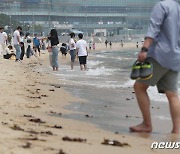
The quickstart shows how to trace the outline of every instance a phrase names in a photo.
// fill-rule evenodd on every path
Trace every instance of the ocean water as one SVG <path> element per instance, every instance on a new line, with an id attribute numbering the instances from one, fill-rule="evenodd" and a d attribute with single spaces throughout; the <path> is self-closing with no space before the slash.
<path id="1" fill-rule="evenodd" d="M 59 72 L 55 73 L 56 77 L 57 75 L 63 83 L 65 87 L 72 87 L 70 86 L 76 87 L 72 92 L 79 96 L 77 97 L 83 97 L 85 93 L 77 92 L 82 86 L 82 91 L 89 89 L 98 90 L 106 90 L 110 91 L 109 98 L 115 92 L 120 90 L 121 88 L 132 87 L 134 83 L 134 81 L 130 79 L 130 74 L 132 65 L 136 59 L 139 50 L 129 51 L 131 50 L 125 50 L 123 51 L 106 51 L 94 52 L 89 54 L 87 63 L 88 69 L 88 71 L 80 71 L 78 63 L 75 67 L 74 70 L 69 70 L 70 66 L 68 65 L 61 65 L 60 70 Z M 151 98 L 151 100 L 162 102 L 167 102 L 167 100 L 164 96 L 157 93 L 157 89 L 154 87 L 150 87 L 148 91 L 149 94 Z"/>
<path id="2" fill-rule="evenodd" d="M 128 127 L 132 125 L 136 124 L 142 121 L 142 117 L 136 102 L 135 96 L 132 89 L 134 82 L 130 77 L 131 67 L 135 60 L 139 51 L 137 50 L 123 50 L 119 51 L 107 51 L 93 52 L 89 53 L 88 59 L 87 63 L 88 69 L 87 71 L 81 71 L 77 62 L 73 70 L 70 70 L 69 64 L 60 64 L 59 71 L 54 73 L 59 79 L 60 84 L 68 91 L 77 97 L 87 100 L 86 102 L 75 102 L 64 107 L 69 110 L 77 111 L 76 113 L 68 115 L 63 115 L 64 118 L 68 118 L 81 120 L 86 121 L 92 123 L 101 128 L 115 132 L 124 133 L 129 133 Z M 148 91 L 152 102 L 152 120 L 154 121 L 155 129 L 155 134 L 166 132 L 167 133 L 171 131 L 171 121 L 168 104 L 165 95 L 158 94 L 156 87 L 150 87 Z M 50 68 L 45 70 L 51 72 L 52 72 Z M 160 124 L 163 127 L 159 127 Z"/>

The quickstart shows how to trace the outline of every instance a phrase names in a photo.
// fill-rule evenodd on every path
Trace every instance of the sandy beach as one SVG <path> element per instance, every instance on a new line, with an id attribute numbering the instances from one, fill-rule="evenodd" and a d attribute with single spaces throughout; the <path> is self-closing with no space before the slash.
<path id="1" fill-rule="evenodd" d="M 173 154 L 179 153 L 179 149 L 170 150 L 158 149 L 151 149 L 151 143 L 158 141 L 149 137 L 149 134 L 143 133 L 129 135 L 119 132 L 117 133 L 103 130 L 98 128 L 94 125 L 89 123 L 71 119 L 63 118 L 63 114 L 71 114 L 76 111 L 71 111 L 64 108 L 67 105 L 76 102 L 86 103 L 85 99 L 76 98 L 71 94 L 64 90 L 63 86 L 59 80 L 56 77 L 49 73 L 44 73 L 37 70 L 40 68 L 45 67 L 49 67 L 48 51 L 44 51 L 40 58 L 32 57 L 29 59 L 25 58 L 23 62 L 19 63 L 9 60 L 0 59 L 0 67 L 1 71 L 0 82 L 1 86 L 0 95 L 1 100 L 0 105 L 0 115 L 1 119 L 0 128 L 0 154 L 77 154 L 120 154 L 131 153 L 135 154 L 142 153 L 148 154 L 155 153 L 162 154 L 175 153 Z M 113 44 L 111 51 L 112 50 L 122 50 L 125 48 L 132 49 L 136 47 L 136 43 L 126 43 L 123 49 L 121 48 L 120 43 Z M 164 134 L 164 142 L 176 141 L 177 135 Z M 106 50 L 104 43 L 102 44 L 96 44 L 96 51 Z M 62 63 L 69 63 L 69 57 L 62 59 L 60 54 L 59 57 Z"/>

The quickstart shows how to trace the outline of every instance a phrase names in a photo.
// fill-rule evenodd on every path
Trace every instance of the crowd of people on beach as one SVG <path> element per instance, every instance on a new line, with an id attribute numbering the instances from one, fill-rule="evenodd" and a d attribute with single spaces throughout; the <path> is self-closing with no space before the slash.
<path id="1" fill-rule="evenodd" d="M 75 38 L 75 33 L 71 33 L 69 41 L 66 44 L 65 42 L 61 44 L 61 48 L 60 45 L 57 30 L 55 29 L 51 29 L 49 36 L 45 37 L 40 37 L 39 38 L 37 34 L 34 34 L 34 37 L 28 32 L 24 34 L 21 26 L 18 26 L 16 30 L 13 33 L 11 37 L 10 33 L 8 36 L 3 27 L 0 27 L 0 54 L 5 58 L 3 59 L 8 59 L 15 60 L 15 62 L 19 62 L 22 63 L 22 59 L 23 61 L 25 54 L 27 58 L 29 58 L 33 55 L 36 57 L 41 56 L 41 50 L 45 50 L 47 49 L 49 53 L 50 64 L 53 69 L 53 71 L 58 71 L 59 66 L 58 57 L 59 52 L 61 52 L 63 58 L 65 58 L 69 50 L 69 52 L 71 59 L 71 69 L 73 69 L 74 61 L 79 58 L 80 68 L 82 70 L 87 70 L 87 61 L 88 51 L 87 53 L 88 48 L 88 44 L 83 38 L 83 34 L 79 34 L 78 36 L 79 40 L 77 42 Z M 95 43 L 93 43 L 91 48 L 95 49 Z M 89 49 L 91 49 L 90 46 Z"/>
<path id="2" fill-rule="evenodd" d="M 23 61 L 25 54 L 27 58 L 29 58 L 33 55 L 37 56 L 37 49 L 40 57 L 40 55 L 41 49 L 45 50 L 45 44 L 42 39 L 40 43 L 40 39 L 37 36 L 37 34 L 34 35 L 34 38 L 31 37 L 29 33 L 24 34 L 22 31 L 22 27 L 20 26 L 18 26 L 16 30 L 13 33 L 11 37 L 11 34 L 7 35 L 8 34 L 4 31 L 4 27 L 0 27 L 0 54 L 5 58 L 3 59 L 8 59 L 15 60 L 15 62 L 22 62 L 22 59 Z"/>

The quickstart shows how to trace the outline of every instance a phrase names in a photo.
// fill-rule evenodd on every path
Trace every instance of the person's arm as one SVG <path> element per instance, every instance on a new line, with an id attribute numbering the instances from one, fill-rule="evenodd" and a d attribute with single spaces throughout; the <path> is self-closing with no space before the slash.
<path id="1" fill-rule="evenodd" d="M 79 48 L 78 43 L 76 43 L 76 53 L 77 57 L 78 55 Z"/>
<path id="2" fill-rule="evenodd" d="M 85 51 L 86 49 L 87 55 L 88 57 L 88 45 L 86 41 Z"/>
<path id="3" fill-rule="evenodd" d="M 87 57 L 88 55 L 88 48 L 86 47 Z"/>
<path id="4" fill-rule="evenodd" d="M 7 41 L 7 37 L 8 38 L 7 34 L 5 33 L 4 39 L 4 43 L 8 42 Z"/>
<path id="5" fill-rule="evenodd" d="M 17 35 L 17 38 L 19 44 L 20 42 L 20 35 Z"/>
<path id="6" fill-rule="evenodd" d="M 145 40 L 145 41 L 142 48 L 141 49 L 140 53 L 138 55 L 138 60 L 142 62 L 147 58 L 147 53 L 149 48 L 153 42 L 155 40 L 153 38 L 147 37 Z"/>
<path id="7" fill-rule="evenodd" d="M 158 2 L 154 7 L 151 14 L 150 23 L 146 37 L 145 41 L 142 48 L 141 49 L 140 53 L 138 55 L 138 60 L 140 61 L 144 61 L 146 59 L 148 50 L 149 48 L 152 44 L 159 34 L 161 30 L 161 26 L 163 23 L 166 17 L 166 13 L 167 11 L 162 2 Z"/>
<path id="8" fill-rule="evenodd" d="M 74 48 L 75 46 L 75 42 L 71 40 L 70 43 L 71 47 Z"/>

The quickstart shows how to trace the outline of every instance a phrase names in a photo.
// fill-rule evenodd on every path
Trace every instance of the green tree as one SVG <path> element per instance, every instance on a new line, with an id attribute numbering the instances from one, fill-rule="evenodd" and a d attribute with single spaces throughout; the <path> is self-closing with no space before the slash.
<path id="1" fill-rule="evenodd" d="M 7 30 L 11 30 L 9 29 L 12 28 L 12 30 L 16 29 L 17 26 L 21 25 L 21 23 L 15 20 L 11 20 L 9 16 L 4 14 L 0 14 L 0 26 L 7 28 Z"/>

